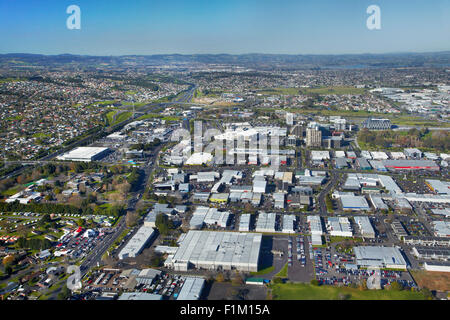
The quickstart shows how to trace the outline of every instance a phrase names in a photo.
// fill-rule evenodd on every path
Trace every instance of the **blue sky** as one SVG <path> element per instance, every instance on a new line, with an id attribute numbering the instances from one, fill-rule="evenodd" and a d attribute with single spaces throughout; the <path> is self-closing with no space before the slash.
<path id="1" fill-rule="evenodd" d="M 137 0 L 120 1 L 101 0 L 0 0 L 0 53 L 30 53 L 59 54 L 64 53 L 98 55 L 149 54 L 176 53 L 186 54 L 205 53 L 273 53 L 306 54 L 377 53 L 396 52 L 425 52 L 450 50 L 450 0 L 317 0 L 313 1 L 293 0 Z M 73 3 L 81 8 L 81 30 L 68 30 L 66 26 L 67 15 L 66 8 Z M 366 8 L 374 3 L 381 8 L 381 30 L 368 30 L 366 26 L 367 15 Z"/>

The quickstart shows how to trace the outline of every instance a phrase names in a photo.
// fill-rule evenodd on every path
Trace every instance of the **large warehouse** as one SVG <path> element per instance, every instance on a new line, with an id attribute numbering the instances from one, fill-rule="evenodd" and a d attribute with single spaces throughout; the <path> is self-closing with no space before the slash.
<path id="1" fill-rule="evenodd" d="M 234 269 L 246 272 L 258 272 L 258 263 L 262 238 L 262 234 L 256 233 L 247 233 L 227 232 L 205 231 L 190 230 L 181 242 L 179 248 L 171 259 L 170 266 L 177 271 L 186 271 L 192 268 L 197 268 L 211 270 L 230 270 Z"/>
<path id="2" fill-rule="evenodd" d="M 89 162 L 98 160 L 102 158 L 109 152 L 109 148 L 99 147 L 79 147 L 69 152 L 57 157 L 58 160 L 79 161 L 85 162 Z"/>
<path id="3" fill-rule="evenodd" d="M 154 233 L 154 229 L 152 227 L 142 226 L 119 253 L 119 259 L 134 258 L 141 253 L 145 246 L 148 244 Z"/>
<path id="4" fill-rule="evenodd" d="M 357 264 L 362 267 L 377 267 L 381 268 L 406 269 L 407 265 L 405 260 L 402 255 L 399 249 L 395 247 L 371 246 L 361 246 L 359 247 L 354 247 L 354 251 L 356 258 Z"/>
<path id="5" fill-rule="evenodd" d="M 394 170 L 440 170 L 439 166 L 433 161 L 431 160 L 383 160 L 382 163 L 386 168 Z"/>

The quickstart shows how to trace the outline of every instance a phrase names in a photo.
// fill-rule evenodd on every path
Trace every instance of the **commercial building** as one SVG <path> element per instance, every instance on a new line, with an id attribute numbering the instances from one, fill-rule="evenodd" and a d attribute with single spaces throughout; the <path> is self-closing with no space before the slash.
<path id="1" fill-rule="evenodd" d="M 440 237 L 450 237 L 450 221 L 433 221 L 432 224 L 434 231 L 435 236 Z"/>
<path id="2" fill-rule="evenodd" d="M 329 151 L 328 151 L 315 150 L 311 151 L 311 160 L 313 161 L 328 160 L 330 159 L 330 155 Z"/>
<path id="3" fill-rule="evenodd" d="M 364 196 L 355 196 L 347 195 L 340 197 L 340 198 L 343 209 L 344 210 L 369 210 L 370 208 Z"/>
<path id="4" fill-rule="evenodd" d="M 169 266 L 177 271 L 186 271 L 193 268 L 212 270 L 230 270 L 234 269 L 245 272 L 257 272 L 262 236 L 262 234 L 254 233 L 220 232 L 212 231 L 189 231 L 181 242 L 176 253 L 172 257 Z"/>
<path id="5" fill-rule="evenodd" d="M 389 159 L 388 155 L 384 152 L 377 151 L 373 151 L 369 153 L 371 154 L 373 160 L 385 160 Z"/>
<path id="6" fill-rule="evenodd" d="M 120 300 L 147 300 L 145 301 L 152 300 L 162 300 L 162 295 L 155 294 L 143 292 L 125 292 L 117 299 Z"/>
<path id="7" fill-rule="evenodd" d="M 246 232 L 250 231 L 250 228 L 251 214 L 241 214 L 240 216 L 239 227 L 239 231 L 246 231 Z"/>
<path id="8" fill-rule="evenodd" d="M 406 270 L 407 266 L 406 262 L 401 252 L 398 248 L 394 247 L 372 246 L 358 246 L 353 248 L 355 255 L 357 263 L 360 267 L 374 267 L 385 268 L 402 269 Z"/>
<path id="9" fill-rule="evenodd" d="M 205 279 L 198 277 L 187 277 L 185 280 L 183 285 L 178 295 L 177 300 L 198 300 L 201 296 L 202 291 L 205 285 Z"/>
<path id="10" fill-rule="evenodd" d="M 362 124 L 362 128 L 366 128 L 370 130 L 389 130 L 391 127 L 391 122 L 389 119 L 385 119 L 367 118 Z"/>
<path id="11" fill-rule="evenodd" d="M 294 224 L 296 220 L 296 216 L 294 215 L 290 215 L 287 214 L 283 215 L 283 221 L 282 232 L 285 233 L 295 233 L 295 231 Z"/>
<path id="12" fill-rule="evenodd" d="M 443 272 L 450 272 L 450 262 L 431 261 L 428 261 L 424 262 L 424 269 L 428 271 Z"/>
<path id="13" fill-rule="evenodd" d="M 147 268 L 140 271 L 140 273 L 136 276 L 136 280 L 138 284 L 149 285 L 151 285 L 154 281 L 157 278 L 161 275 L 161 271 L 159 270 Z"/>
<path id="14" fill-rule="evenodd" d="M 229 193 L 214 193 L 216 194 L 211 194 L 209 201 L 215 203 L 227 203 L 229 198 Z"/>
<path id="15" fill-rule="evenodd" d="M 430 170 L 437 171 L 441 169 L 439 167 L 434 161 L 430 160 L 383 160 L 382 163 L 384 167 L 393 170 Z"/>
<path id="16" fill-rule="evenodd" d="M 413 254 L 417 257 L 421 259 L 426 259 L 441 260 L 446 261 L 450 260 L 450 248 L 436 247 L 432 248 L 428 247 L 414 247 L 412 250 Z"/>
<path id="17" fill-rule="evenodd" d="M 345 217 L 328 217 L 327 220 L 327 229 L 330 235 L 333 236 L 352 237 L 353 235 L 349 220 Z"/>
<path id="18" fill-rule="evenodd" d="M 306 130 L 306 146 L 311 147 L 321 147 L 322 143 L 322 133 L 320 130 L 319 126 L 311 126 L 313 127 L 308 127 Z"/>
<path id="19" fill-rule="evenodd" d="M 372 239 L 375 238 L 375 231 L 371 223 L 369 218 L 366 216 L 355 216 L 354 219 L 360 230 L 360 232 L 363 237 Z"/>
<path id="20" fill-rule="evenodd" d="M 341 169 L 348 168 L 348 163 L 346 159 L 344 158 L 335 158 L 335 168 L 337 169 Z"/>
<path id="21" fill-rule="evenodd" d="M 109 148 L 99 147 L 79 147 L 69 152 L 57 157 L 58 160 L 77 161 L 85 162 L 89 162 L 99 160 L 105 156 L 110 151 Z"/>
<path id="22" fill-rule="evenodd" d="M 213 155 L 210 153 L 198 152 L 200 153 L 194 153 L 186 160 L 185 164 L 188 165 L 197 165 L 208 164 L 212 163 L 213 159 Z"/>
<path id="23" fill-rule="evenodd" d="M 321 218 L 320 216 L 307 216 L 307 222 L 309 226 L 310 231 L 312 235 L 322 235 L 323 233 Z"/>
<path id="24" fill-rule="evenodd" d="M 418 159 L 422 158 L 422 153 L 419 149 L 415 148 L 405 148 L 404 151 L 405 156 L 410 159 Z"/>
<path id="25" fill-rule="evenodd" d="M 121 251 L 118 255 L 120 259 L 130 258 L 134 258 L 140 254 L 145 247 L 150 241 L 154 234 L 154 230 L 152 227 L 142 226 L 137 232 L 129 241 Z"/>
<path id="26" fill-rule="evenodd" d="M 450 195 L 450 182 L 437 180 L 428 179 L 424 181 L 426 182 L 425 183 L 430 189 L 430 190 L 437 194 L 444 195 Z"/>
<path id="27" fill-rule="evenodd" d="M 361 170 L 371 170 L 372 168 L 368 161 L 364 158 L 358 158 L 357 157 L 356 162 L 358 166 Z"/>
<path id="28" fill-rule="evenodd" d="M 258 232 L 267 232 L 271 233 L 276 232 L 275 228 L 276 220 L 276 214 L 274 213 L 265 213 L 263 212 L 259 214 L 257 219 L 255 231 Z"/>

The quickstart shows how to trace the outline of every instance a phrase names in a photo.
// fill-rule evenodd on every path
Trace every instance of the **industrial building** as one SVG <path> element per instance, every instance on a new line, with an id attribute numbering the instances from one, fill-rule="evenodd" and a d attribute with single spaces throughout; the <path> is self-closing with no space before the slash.
<path id="1" fill-rule="evenodd" d="M 433 221 L 432 224 L 434 230 L 435 236 L 440 237 L 450 237 L 450 221 Z"/>
<path id="2" fill-rule="evenodd" d="M 198 152 L 200 153 L 194 153 L 186 160 L 185 164 L 188 165 L 197 165 L 208 164 L 212 163 L 213 159 L 213 155 L 210 153 Z"/>
<path id="3" fill-rule="evenodd" d="M 200 206 L 195 209 L 193 214 L 189 223 L 189 229 L 201 229 L 204 224 L 211 225 L 216 225 L 225 229 L 228 224 L 229 220 L 229 215 L 230 215 L 228 211 L 219 211 L 219 209 Z"/>
<path id="4" fill-rule="evenodd" d="M 285 233 L 295 233 L 295 231 L 294 224 L 296 220 L 296 216 L 291 214 L 291 215 L 286 214 L 284 215 L 283 216 L 283 221 L 282 232 Z"/>
<path id="5" fill-rule="evenodd" d="M 384 167 L 392 170 L 430 170 L 437 171 L 440 169 L 439 167 L 434 161 L 430 160 L 382 160 L 382 163 Z"/>
<path id="6" fill-rule="evenodd" d="M 307 216 L 307 222 L 309 226 L 310 231 L 312 235 L 322 235 L 323 233 L 322 224 L 320 216 Z"/>
<path id="7" fill-rule="evenodd" d="M 362 124 L 362 128 L 366 128 L 370 130 L 387 130 L 391 129 L 391 122 L 389 119 L 385 119 L 367 118 Z"/>
<path id="8" fill-rule="evenodd" d="M 343 210 L 369 210 L 370 208 L 364 196 L 355 196 L 347 195 L 345 196 L 340 197 L 341 205 L 342 203 Z"/>
<path id="9" fill-rule="evenodd" d="M 239 227 L 239 231 L 246 231 L 246 232 L 250 231 L 250 228 L 251 214 L 241 214 L 240 216 Z"/>
<path id="10" fill-rule="evenodd" d="M 350 222 L 347 217 L 328 217 L 327 220 L 327 229 L 330 235 L 333 236 L 352 237 L 353 235 L 351 227 Z"/>
<path id="11" fill-rule="evenodd" d="M 366 216 L 355 216 L 354 219 L 360 230 L 361 235 L 366 238 L 373 239 L 375 238 L 375 231 L 370 221 L 370 219 Z"/>
<path id="12" fill-rule="evenodd" d="M 372 168 L 368 161 L 364 158 L 357 158 L 356 161 L 357 164 L 361 170 L 371 170 Z"/>
<path id="13" fill-rule="evenodd" d="M 353 248 L 356 258 L 357 264 L 361 267 L 374 267 L 385 268 L 402 269 L 406 270 L 407 266 L 406 262 L 401 252 L 398 248 L 394 247 L 372 246 L 359 246 Z"/>
<path id="14" fill-rule="evenodd" d="M 152 227 L 142 226 L 137 232 L 129 241 L 121 251 L 118 255 L 119 259 L 134 258 L 140 254 L 145 247 L 149 242 L 154 234 L 154 230 Z"/>
<path id="15" fill-rule="evenodd" d="M 258 216 L 255 229 L 256 232 L 267 232 L 271 233 L 276 232 L 275 228 L 276 220 L 276 214 L 274 213 L 267 213 L 261 212 Z"/>
<path id="16" fill-rule="evenodd" d="M 330 155 L 329 151 L 328 151 L 315 150 L 311 151 L 311 160 L 314 161 L 326 160 L 330 160 Z"/>
<path id="17" fill-rule="evenodd" d="M 178 271 L 186 271 L 193 268 L 212 270 L 230 270 L 234 269 L 245 272 L 257 272 L 262 238 L 262 234 L 258 233 L 217 232 L 215 231 L 193 231 L 189 231 L 181 242 L 176 252 L 170 259 L 170 267 Z"/>
<path id="18" fill-rule="evenodd" d="M 153 300 L 162 300 L 162 295 L 155 294 L 143 292 L 124 292 L 119 298 L 118 300 L 146 300 L 144 301 Z"/>
<path id="19" fill-rule="evenodd" d="M 89 162 L 99 160 L 108 154 L 111 149 L 102 147 L 79 147 L 69 152 L 57 157 L 58 160 L 77 161 L 85 162 Z"/>
<path id="20" fill-rule="evenodd" d="M 413 247 L 412 250 L 413 254 L 417 257 L 421 259 L 426 259 L 441 260 L 446 261 L 450 260 L 450 248 L 436 247 Z"/>
<path id="21" fill-rule="evenodd" d="M 185 280 L 183 285 L 178 295 L 177 300 L 198 300 L 201 296 L 202 291 L 205 285 L 205 279 L 198 277 L 187 277 Z"/>
<path id="22" fill-rule="evenodd" d="M 428 271 L 443 272 L 450 272 L 450 262 L 432 261 L 428 261 L 424 262 L 424 269 Z"/>

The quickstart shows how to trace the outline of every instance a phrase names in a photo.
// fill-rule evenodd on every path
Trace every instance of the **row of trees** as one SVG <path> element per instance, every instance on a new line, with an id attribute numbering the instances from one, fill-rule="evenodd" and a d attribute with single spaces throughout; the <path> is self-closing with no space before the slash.
<path id="1" fill-rule="evenodd" d="M 411 129 L 405 134 L 405 132 L 388 130 L 378 131 L 370 131 L 365 128 L 358 133 L 358 140 L 362 142 L 370 145 L 384 148 L 388 148 L 394 146 L 407 148 L 408 147 L 421 147 L 432 148 L 442 152 L 450 150 L 450 132 L 442 130 L 440 131 L 435 131 L 431 133 L 427 128 L 420 130 L 415 128 Z"/>
<path id="2" fill-rule="evenodd" d="M 27 239 L 23 237 L 20 237 L 17 241 L 17 245 L 19 248 L 37 250 L 41 250 L 48 249 L 52 247 L 52 243 L 49 240 L 45 239 L 34 238 L 32 239 Z"/>

